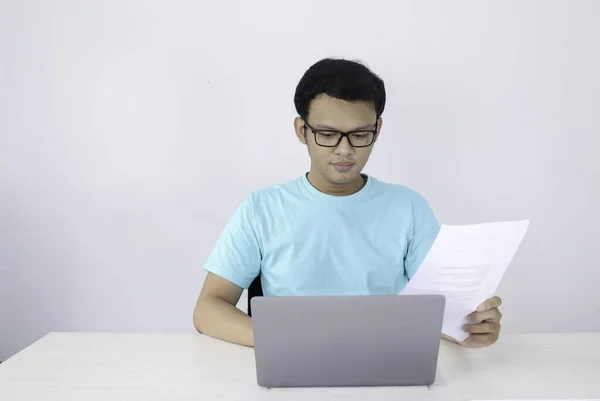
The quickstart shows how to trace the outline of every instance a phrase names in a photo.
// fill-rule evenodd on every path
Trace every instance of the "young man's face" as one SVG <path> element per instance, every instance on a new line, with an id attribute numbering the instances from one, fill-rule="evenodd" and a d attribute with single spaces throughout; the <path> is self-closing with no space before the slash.
<path id="1" fill-rule="evenodd" d="M 319 180 L 324 180 L 326 184 L 336 186 L 350 184 L 360 179 L 360 174 L 367 162 L 371 153 L 373 145 L 366 147 L 352 147 L 347 138 L 342 139 L 339 145 L 332 147 L 325 147 L 318 145 L 315 141 L 315 136 L 312 130 L 304 125 L 304 120 L 298 118 L 295 122 L 296 134 L 301 143 L 307 144 L 311 160 L 311 175 L 316 175 Z M 375 110 L 371 104 L 359 102 L 350 102 L 330 97 L 322 94 L 311 102 L 307 124 L 316 129 L 336 130 L 346 132 L 361 130 L 377 130 L 374 141 L 381 127 L 381 119 L 377 119 Z"/>

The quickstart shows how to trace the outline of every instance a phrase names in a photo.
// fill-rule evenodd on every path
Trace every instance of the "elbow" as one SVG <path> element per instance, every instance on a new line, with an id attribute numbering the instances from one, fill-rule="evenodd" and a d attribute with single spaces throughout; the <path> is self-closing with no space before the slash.
<path id="1" fill-rule="evenodd" d="M 193 316 L 193 323 L 195 328 L 198 333 L 203 334 L 204 332 L 204 327 L 206 323 L 206 317 L 204 311 L 203 312 L 204 307 L 201 302 L 199 302 L 194 309 Z"/>

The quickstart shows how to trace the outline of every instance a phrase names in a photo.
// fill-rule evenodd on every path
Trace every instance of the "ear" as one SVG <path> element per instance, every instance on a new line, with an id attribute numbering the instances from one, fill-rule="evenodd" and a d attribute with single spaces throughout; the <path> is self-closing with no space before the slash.
<path id="1" fill-rule="evenodd" d="M 377 122 L 377 132 L 375 138 L 375 142 L 378 140 L 379 136 L 383 123 L 383 119 L 380 117 Z"/>
<path id="2" fill-rule="evenodd" d="M 296 117 L 294 121 L 294 127 L 296 136 L 300 143 L 307 145 L 306 135 L 306 132 L 303 119 L 299 117 Z"/>

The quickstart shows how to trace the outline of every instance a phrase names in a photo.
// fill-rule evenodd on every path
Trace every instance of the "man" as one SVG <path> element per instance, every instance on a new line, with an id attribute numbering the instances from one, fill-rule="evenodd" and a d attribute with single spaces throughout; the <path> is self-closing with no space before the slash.
<path id="1" fill-rule="evenodd" d="M 309 68 L 297 86 L 294 101 L 299 116 L 294 120 L 295 136 L 308 150 L 311 161 L 310 171 L 294 181 L 252 193 L 243 201 L 229 221 L 205 265 L 208 272 L 194 311 L 194 325 L 199 332 L 230 342 L 250 346 L 254 345 L 251 318 L 235 307 L 243 291 L 260 273 L 264 295 L 268 296 L 289 295 L 353 295 L 398 294 L 415 272 L 429 250 L 439 230 L 439 225 L 427 202 L 417 193 L 403 186 L 385 183 L 361 173 L 380 134 L 386 98 L 384 82 L 364 65 L 347 60 L 323 59 Z M 472 323 L 464 328 L 471 336 L 461 344 L 470 347 L 482 347 L 496 342 L 500 329 L 500 299 L 494 296 L 483 304 L 468 318 Z"/>

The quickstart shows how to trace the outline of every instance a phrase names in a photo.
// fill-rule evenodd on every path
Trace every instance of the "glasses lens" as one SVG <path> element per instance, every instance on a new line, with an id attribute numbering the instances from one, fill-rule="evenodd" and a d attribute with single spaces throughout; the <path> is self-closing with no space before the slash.
<path id="1" fill-rule="evenodd" d="M 334 131 L 314 131 L 316 143 L 321 146 L 330 147 L 334 147 L 338 145 L 340 141 L 341 133 Z M 373 131 L 358 131 L 351 133 L 348 137 L 351 146 L 356 147 L 365 147 L 369 146 L 373 143 L 374 135 Z"/>
<path id="2" fill-rule="evenodd" d="M 350 144 L 355 147 L 363 147 L 368 146 L 372 143 L 373 139 L 373 132 L 365 131 L 363 132 L 356 132 L 349 135 Z"/>
<path id="3" fill-rule="evenodd" d="M 323 131 L 316 131 L 315 134 L 316 143 L 319 145 L 324 146 L 336 146 L 338 142 L 341 135 L 339 133 Z"/>

